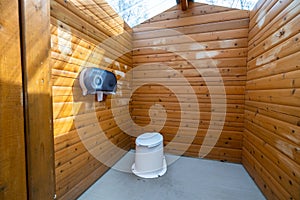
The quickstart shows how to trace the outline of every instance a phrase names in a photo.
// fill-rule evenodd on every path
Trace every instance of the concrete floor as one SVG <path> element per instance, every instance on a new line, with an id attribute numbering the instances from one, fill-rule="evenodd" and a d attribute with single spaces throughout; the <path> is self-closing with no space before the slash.
<path id="1" fill-rule="evenodd" d="M 168 172 L 163 176 L 156 179 L 145 179 L 137 177 L 133 174 L 122 172 L 112 169 L 110 170 L 103 176 L 83 194 L 81 196 L 78 200 L 154 200 L 242 200 L 263 200 L 265 198 L 241 164 L 224 163 L 217 161 L 184 157 L 180 157 L 176 162 L 168 166 Z"/>

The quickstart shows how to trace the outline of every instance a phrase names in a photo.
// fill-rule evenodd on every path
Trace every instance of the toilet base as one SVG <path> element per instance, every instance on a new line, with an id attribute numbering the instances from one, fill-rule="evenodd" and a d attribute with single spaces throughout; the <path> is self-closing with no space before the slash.
<path id="1" fill-rule="evenodd" d="M 166 173 L 167 169 L 167 165 L 165 157 L 163 159 L 163 165 L 162 169 L 150 172 L 139 172 L 135 170 L 135 162 L 132 166 L 132 172 L 137 176 L 144 178 L 157 178 L 164 175 Z"/>

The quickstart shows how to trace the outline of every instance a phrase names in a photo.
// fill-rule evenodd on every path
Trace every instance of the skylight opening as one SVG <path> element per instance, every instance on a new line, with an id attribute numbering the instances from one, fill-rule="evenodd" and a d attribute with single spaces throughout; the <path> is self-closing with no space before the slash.
<path id="1" fill-rule="evenodd" d="M 245 10 L 252 10 L 255 5 L 258 1 L 259 0 L 194 0 L 194 2 L 205 3 L 211 5 L 223 6 L 224 7 L 235 8 Z"/>
<path id="2" fill-rule="evenodd" d="M 107 0 L 108 4 L 117 12 L 130 27 L 133 27 L 140 24 L 149 19 L 159 14 L 164 12 L 165 10 L 169 9 L 177 4 L 176 0 Z M 194 2 L 204 3 L 206 4 L 234 8 L 245 10 L 252 10 L 258 0 L 194 0 Z"/>
<path id="3" fill-rule="evenodd" d="M 145 21 L 155 16 L 176 5 L 176 0 L 123 0 L 107 0 L 108 4 L 119 14 L 130 27 L 133 27 L 144 22 Z"/>

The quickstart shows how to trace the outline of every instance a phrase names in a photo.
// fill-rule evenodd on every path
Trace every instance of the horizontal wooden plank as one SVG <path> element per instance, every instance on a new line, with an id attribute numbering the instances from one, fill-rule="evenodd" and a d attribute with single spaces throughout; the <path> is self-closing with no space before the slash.
<path id="1" fill-rule="evenodd" d="M 144 70 L 134 70 L 133 73 L 133 78 L 136 79 L 151 79 L 156 80 L 157 78 L 161 78 L 170 79 L 170 81 L 175 81 L 178 76 L 178 82 L 182 81 L 181 77 L 184 76 L 185 78 L 192 77 L 199 77 L 199 78 L 201 82 L 201 77 L 204 77 L 204 80 L 207 81 L 211 80 L 213 77 L 220 77 L 219 79 L 215 78 L 215 80 L 221 80 L 226 77 L 230 76 L 236 78 L 243 76 L 246 76 L 246 67 L 223 68 L 203 69 L 189 69 L 179 70 L 175 72 L 168 69 L 169 70 L 156 69 L 156 67 L 155 67 L 150 66 L 153 68 L 148 70 L 143 67 Z"/>
<path id="2" fill-rule="evenodd" d="M 290 89 L 284 89 L 264 90 L 247 90 L 246 93 L 245 99 L 251 101 L 257 101 L 269 103 L 291 106 L 298 106 L 300 105 L 299 96 L 299 89 L 297 88 L 292 88 Z"/>
<path id="3" fill-rule="evenodd" d="M 86 176 L 94 171 L 102 165 L 97 159 L 93 159 L 92 157 L 87 157 L 87 159 L 88 163 L 84 162 L 83 161 L 81 166 L 79 166 L 81 170 L 76 170 L 76 176 L 74 176 L 74 169 L 73 167 L 68 168 L 67 171 L 63 171 L 65 172 L 69 172 L 70 174 L 70 176 L 68 176 L 64 179 L 56 183 L 60 186 L 57 189 L 58 196 L 63 196 L 61 195 L 69 191 L 69 188 L 71 188 L 78 184 Z M 111 156 L 108 162 L 115 162 L 123 155 L 117 154 L 114 155 L 116 156 Z M 76 163 L 76 160 L 74 160 L 73 163 Z M 89 153 L 87 154 L 90 156 L 91 156 Z"/>
<path id="4" fill-rule="evenodd" d="M 82 54 L 82 53 L 89 52 L 89 59 L 90 59 L 94 56 L 93 53 L 103 54 L 107 57 L 113 58 L 120 54 L 114 49 L 106 45 L 103 45 L 97 41 L 96 43 L 93 39 L 88 38 L 87 36 L 83 37 L 79 32 L 64 24 L 57 22 L 56 23 L 52 22 L 54 23 L 51 27 L 51 31 L 52 39 L 51 37 L 52 51 L 54 51 L 61 52 L 65 54 L 69 54 L 75 51 L 76 51 Z M 118 58 L 119 56 L 116 58 L 122 61 L 122 59 L 126 61 L 126 62 L 130 62 L 130 56 L 123 57 L 125 58 Z"/>
<path id="5" fill-rule="evenodd" d="M 124 66 L 130 66 L 131 62 L 132 61 L 124 56 L 122 56 L 116 60 L 110 59 L 115 57 L 113 56 L 110 58 L 106 56 L 106 53 L 104 56 L 104 52 L 108 49 L 98 49 L 98 51 L 96 47 L 93 49 L 88 51 L 82 58 L 78 57 L 75 56 L 77 55 L 69 54 L 63 54 L 58 51 L 57 52 L 53 50 L 51 53 L 52 56 L 55 61 L 59 61 L 78 65 L 81 67 L 87 67 L 85 66 L 93 67 L 97 67 L 102 66 L 102 68 L 112 68 L 116 69 L 116 67 L 117 63 L 123 63 Z M 118 66 L 121 64 L 118 64 L 117 68 Z"/>
<path id="6" fill-rule="evenodd" d="M 119 57 L 120 53 L 122 56 L 123 54 L 131 51 L 131 45 L 129 45 L 125 48 L 124 46 L 122 49 L 117 47 L 118 44 L 114 43 L 115 44 L 111 44 L 111 41 L 115 41 L 118 38 L 112 39 L 107 38 L 100 41 L 99 42 L 99 38 L 95 38 L 91 37 L 83 32 L 75 28 L 71 27 L 57 19 L 53 17 L 51 17 L 51 24 L 53 25 L 52 28 L 55 32 L 55 27 L 59 27 L 60 32 L 60 36 L 64 38 L 65 37 L 70 38 L 70 31 L 72 36 L 73 37 L 77 37 L 81 40 L 80 41 L 84 40 L 89 42 L 90 43 L 97 45 L 97 48 L 101 47 L 105 49 L 107 51 L 103 52 L 107 57 L 111 57 L 116 58 L 122 61 Z M 64 32 L 68 34 L 64 35 L 63 34 Z M 56 34 L 52 34 L 53 37 Z"/>
<path id="7" fill-rule="evenodd" d="M 227 161 L 226 158 L 236 160 L 240 159 L 241 155 L 241 150 L 237 149 L 233 149 L 217 147 L 213 147 L 210 153 L 203 158 L 205 158 L 214 157 L 212 158 L 224 161 Z M 176 154 L 177 153 L 183 153 L 187 146 L 179 143 L 171 143 L 176 147 L 174 148 L 171 146 L 166 146 L 165 148 L 165 152 L 168 153 Z M 196 156 L 199 152 L 201 146 L 199 145 L 193 144 L 184 152 L 189 153 L 193 153 L 194 155 L 194 157 L 200 157 L 198 156 L 200 155 Z"/>
<path id="8" fill-rule="evenodd" d="M 262 14 L 258 15 L 259 19 L 258 17 L 255 21 L 253 18 L 249 24 L 249 38 L 251 38 L 256 34 L 254 33 L 259 34 L 259 31 L 268 24 L 272 22 L 277 15 L 280 14 L 283 9 L 289 5 L 292 1 L 293 0 L 286 0 L 288 1 L 280 2 L 272 1 L 268 4 L 263 5 L 265 6 L 266 5 L 268 6 L 264 8 L 259 12 L 264 13 L 264 15 Z M 254 24 L 255 22 L 255 26 Z"/>
<path id="9" fill-rule="evenodd" d="M 182 40 L 177 40 L 176 39 L 177 43 L 164 45 L 158 45 L 139 47 L 137 44 L 133 50 L 133 55 L 152 54 L 156 54 L 168 52 L 181 52 L 185 51 L 204 50 L 224 49 L 229 48 L 238 48 L 247 47 L 248 43 L 247 38 L 240 38 L 236 39 L 229 39 L 214 41 L 207 41 L 199 42 L 192 40 L 188 42 L 190 43 L 184 42 L 183 44 Z M 157 43 L 158 39 L 154 42 Z M 164 37 L 164 41 L 165 43 L 165 39 Z"/>
<path id="10" fill-rule="evenodd" d="M 299 189 L 300 185 L 290 177 L 272 162 L 270 160 L 268 157 L 255 147 L 256 145 L 251 144 L 247 142 L 244 142 L 244 147 L 264 168 L 270 172 L 270 174 L 281 186 L 283 188 L 290 194 L 295 198 L 299 196 L 300 196 L 300 191 Z"/>
<path id="11" fill-rule="evenodd" d="M 245 118 L 253 123 L 254 123 L 282 137 L 287 139 L 296 144 L 300 144 L 300 136 L 299 131 L 300 133 L 300 127 L 296 125 L 295 125 L 275 119 L 263 115 L 257 112 L 252 112 L 248 110 L 245 110 Z"/>
<path id="12" fill-rule="evenodd" d="M 61 164 L 56 167 L 57 178 L 56 181 L 58 182 L 62 181 L 66 183 L 68 182 L 68 178 L 72 176 L 72 172 L 73 172 L 77 171 L 87 163 L 89 163 L 91 158 L 95 158 L 97 160 L 96 163 L 101 162 L 102 162 L 107 165 L 114 164 L 111 162 L 115 162 L 115 160 L 109 160 L 113 157 L 115 152 L 115 157 L 119 157 L 117 156 L 122 152 L 123 152 L 122 148 L 127 145 L 130 139 L 130 137 L 123 135 L 119 134 L 117 139 L 114 139 L 110 141 L 108 140 L 94 146 L 90 146 L 89 144 L 85 143 L 85 145 L 87 149 L 84 151 L 79 153 L 75 152 L 76 156 L 73 157 L 67 160 L 68 161 Z M 111 142 L 115 142 L 115 145 L 111 146 Z M 121 148 L 116 148 L 116 146 L 120 147 Z"/>
<path id="13" fill-rule="evenodd" d="M 174 126 L 164 126 L 162 130 L 160 131 L 163 135 L 166 134 L 173 135 L 174 137 L 176 133 L 180 138 L 181 136 L 186 137 L 197 137 L 201 138 L 205 137 L 207 133 L 207 129 L 204 128 L 204 129 L 199 128 L 195 134 L 195 130 L 192 128 L 187 127 L 183 127 L 181 132 L 178 132 L 178 127 Z M 243 133 L 239 131 L 225 130 L 219 131 L 221 130 L 215 129 L 217 130 L 210 130 L 210 134 L 209 138 L 215 138 L 215 139 L 219 138 L 223 140 L 227 140 L 231 141 L 232 140 L 237 141 L 241 141 L 241 140 L 243 137 Z"/>
<path id="14" fill-rule="evenodd" d="M 300 37 L 300 33 L 275 46 L 271 49 L 267 51 L 259 56 L 249 61 L 247 65 L 247 69 L 250 70 L 251 70 L 260 66 L 267 64 L 295 53 L 299 52 L 300 48 L 300 45 L 298 41 Z"/>
<path id="15" fill-rule="evenodd" d="M 51 16 L 55 17 L 56 18 L 73 27 L 76 27 L 78 31 L 79 30 L 83 31 L 86 35 L 88 35 L 93 38 L 99 38 L 100 40 L 101 41 L 112 35 L 103 28 L 94 23 L 93 21 L 88 19 L 77 10 L 76 8 L 74 9 L 70 8 L 73 6 L 70 4 L 66 5 L 66 3 L 62 2 L 58 3 L 58 1 L 52 1 L 50 7 L 51 5 Z M 129 45 L 131 45 L 130 44 L 127 40 L 124 45 Z M 93 36 L 93 33 L 97 33 L 98 34 Z M 123 45 L 121 42 L 120 45 Z M 63 7 L 66 6 L 68 7 Z"/>
<path id="16" fill-rule="evenodd" d="M 190 85 L 193 86 L 203 87 L 207 87 L 207 85 L 212 86 L 220 86 L 222 82 L 225 87 L 230 86 L 245 86 L 246 82 L 246 76 L 242 76 L 236 75 L 238 76 L 232 76 L 226 77 L 220 78 L 222 77 L 206 77 L 204 82 L 203 78 L 199 77 L 187 77 L 185 82 L 184 80 L 180 81 L 181 80 L 176 81 L 176 78 L 172 79 L 164 78 L 153 78 L 135 79 L 134 83 L 131 85 L 132 87 L 137 86 L 143 85 L 146 82 L 151 83 L 155 81 L 161 85 L 163 85 L 167 87 L 175 86 L 179 86 L 186 87 Z"/>
<path id="17" fill-rule="evenodd" d="M 223 139 L 219 139 L 216 144 L 214 138 L 209 138 L 207 139 L 206 140 L 206 145 L 208 145 L 216 147 L 230 148 L 235 149 L 241 149 L 242 145 L 242 141 L 233 140 Z M 194 137 L 180 136 L 180 140 L 175 140 L 179 143 L 189 143 L 192 141 L 191 145 L 192 144 L 202 145 L 203 143 L 204 137 Z M 172 139 L 174 138 L 174 134 L 163 134 L 164 138 L 164 141 L 168 142 L 173 140 Z"/>
<path id="18" fill-rule="evenodd" d="M 171 10 L 170 9 L 164 12 L 159 14 L 160 15 L 155 16 L 148 20 L 144 22 L 144 24 L 149 23 L 155 22 L 157 21 L 161 21 L 173 19 L 182 18 L 186 17 L 203 15 L 213 13 L 221 12 L 231 10 L 231 8 L 217 6 L 201 4 L 197 2 L 198 3 L 195 3 L 189 2 L 189 9 L 183 12 L 181 9 Z M 191 4 L 193 4 L 193 7 L 191 7 Z"/>
<path id="19" fill-rule="evenodd" d="M 275 119 L 292 124 L 293 125 L 298 126 L 300 123 L 299 117 L 300 113 L 300 107 L 286 106 L 275 104 L 266 103 L 251 101 L 246 101 L 245 110 L 248 110 L 255 113 L 259 113 L 265 116 L 271 117 L 271 118 Z"/>
<path id="20" fill-rule="evenodd" d="M 139 40 L 136 38 L 133 42 L 134 48 L 151 47 L 161 46 L 166 45 L 172 45 L 179 44 L 194 43 L 197 45 L 202 45 L 205 47 L 209 45 L 211 49 L 212 48 L 212 44 L 216 44 L 220 43 L 225 40 L 243 40 L 247 38 L 247 34 L 246 29 L 235 29 L 237 30 L 220 31 L 208 33 L 202 33 L 186 35 L 182 35 L 178 34 L 174 36 L 161 36 L 161 38 L 147 39 L 149 38 Z"/>
<path id="21" fill-rule="evenodd" d="M 273 147 L 280 151 L 284 154 L 291 159 L 292 159 L 299 164 L 300 162 L 300 153 L 298 145 L 296 145 L 289 140 L 281 137 L 270 131 L 269 131 L 263 127 L 257 125 L 251 121 L 249 121 L 246 117 L 245 124 L 245 128 L 250 132 L 256 136 L 260 138 Z"/>
<path id="22" fill-rule="evenodd" d="M 204 87 L 195 87 L 197 86 L 190 87 L 186 87 L 182 88 L 181 86 L 174 86 L 173 85 L 172 90 L 176 90 L 175 91 L 171 93 L 178 94 L 188 94 L 189 96 L 194 93 L 197 94 L 203 94 L 207 95 L 207 97 L 211 96 L 212 97 L 218 99 L 218 94 L 220 98 L 225 98 L 225 96 L 223 95 L 240 95 L 244 94 L 244 92 L 245 86 L 228 86 L 224 87 L 226 94 L 225 94 L 221 84 L 220 84 L 216 86 Z M 134 93 L 139 94 L 143 93 L 146 94 L 163 94 L 167 90 L 165 86 L 150 85 L 146 85 L 141 87 Z M 71 87 L 61 87 L 53 86 L 53 96 L 67 96 L 71 95 L 76 94 L 76 95 L 81 94 L 81 90 L 79 88 L 75 89 Z M 121 92 L 120 90 L 120 98 L 123 97 L 130 97 L 128 96 L 130 92 L 131 91 L 126 90 L 122 90 Z M 175 95 L 171 94 L 170 93 L 170 97 Z"/>
<path id="23" fill-rule="evenodd" d="M 153 125 L 149 125 L 148 129 L 144 131 L 158 131 L 157 128 L 158 130 L 157 124 L 161 124 L 165 122 L 164 126 L 165 128 L 172 127 L 179 127 L 180 123 L 183 127 L 190 128 L 191 131 L 193 131 L 196 129 L 206 129 L 210 128 L 210 130 L 220 130 L 220 129 L 228 131 L 243 131 L 244 128 L 243 123 L 226 121 L 224 122 L 220 120 L 218 121 L 207 121 L 203 120 L 198 123 L 194 121 L 187 122 L 181 123 L 181 120 L 177 119 L 167 119 L 167 121 L 163 120 L 158 120 L 158 119 L 152 121 Z M 134 120 L 134 122 L 140 126 L 145 126 L 149 124 L 150 120 L 148 117 L 138 117 L 140 118 Z"/>
<path id="24" fill-rule="evenodd" d="M 58 151 L 64 150 L 69 147 L 76 144 L 77 143 L 81 142 L 81 139 L 87 139 L 90 137 L 92 137 L 98 134 L 100 134 L 100 130 L 98 129 L 97 128 L 96 124 L 91 124 L 74 130 L 72 130 L 63 134 L 55 136 L 54 140 L 55 144 L 55 152 L 60 152 Z M 117 127 L 115 127 L 111 129 L 106 131 L 105 134 L 106 134 L 108 138 L 113 137 L 120 132 L 119 128 Z M 130 129 L 130 125 L 129 123 L 127 128 L 125 125 L 122 125 L 122 127 Z M 79 134 L 80 132 L 80 138 L 79 136 L 78 132 Z"/>
<path id="25" fill-rule="evenodd" d="M 262 27 L 260 27 L 261 29 L 259 32 L 258 30 L 256 31 L 260 34 L 254 34 L 256 32 L 253 32 L 250 33 L 255 35 L 252 36 L 254 37 L 249 37 L 249 47 L 252 48 L 254 47 L 254 42 L 258 43 L 267 38 L 270 34 L 275 32 L 276 31 L 278 27 L 280 27 L 285 24 L 296 16 L 299 11 L 300 10 L 296 7 L 300 4 L 299 3 L 298 1 L 293 1 L 290 5 L 285 8 L 284 9 L 284 10 L 268 23 L 264 24 L 266 25 Z M 266 13 L 262 14 L 259 15 L 264 16 Z"/>
<path id="26" fill-rule="evenodd" d="M 300 65 L 300 52 L 296 52 L 298 53 L 295 53 L 280 59 L 267 64 L 262 66 L 258 68 L 256 68 L 247 72 L 247 80 L 251 80 L 274 75 L 288 72 L 296 70 L 299 70 L 300 68 L 299 63 Z"/>
<path id="27" fill-rule="evenodd" d="M 243 153 L 244 158 L 243 159 L 243 163 L 248 170 L 249 168 L 251 172 L 252 171 L 253 176 L 257 177 L 257 176 L 261 178 L 263 182 L 263 185 L 261 185 L 262 190 L 264 191 L 268 190 L 271 191 L 266 193 L 270 195 L 269 198 L 274 199 L 293 199 L 291 195 L 285 190 L 281 187 L 281 185 L 273 178 L 268 169 L 266 169 L 259 163 L 251 155 L 248 151 L 244 150 Z"/>
<path id="28" fill-rule="evenodd" d="M 211 118 L 212 113 L 210 112 L 205 112 L 201 111 L 199 114 L 199 112 L 189 111 L 184 111 L 178 110 L 180 111 L 172 110 L 166 110 L 167 117 L 174 120 L 177 119 L 187 119 L 191 122 L 198 118 L 200 118 L 203 120 L 208 120 L 208 122 Z M 214 120 L 222 119 L 225 113 L 226 115 L 225 120 L 230 121 L 239 122 L 243 122 L 243 114 L 235 113 L 228 113 L 219 112 L 221 113 L 214 112 L 215 119 Z M 149 109 L 132 109 L 131 111 L 131 115 L 133 115 L 135 120 L 136 117 L 137 119 L 141 117 L 148 117 L 149 113 Z M 161 110 L 152 109 L 151 108 L 152 112 L 157 112 Z M 155 119 L 162 119 L 159 117 L 155 117 Z"/>
<path id="29" fill-rule="evenodd" d="M 262 115 L 285 122 L 286 122 L 295 126 L 299 126 L 299 117 L 296 115 L 299 115 L 299 109 L 298 107 L 286 106 L 274 104 L 266 103 L 251 101 L 246 101 L 245 111 L 250 111 L 254 113 L 259 113 Z M 288 111 L 288 110 L 293 109 L 293 110 L 290 114 Z M 291 114 L 292 113 L 296 113 L 295 115 Z"/>
<path id="30" fill-rule="evenodd" d="M 82 18 L 89 22 L 100 29 L 103 32 L 110 36 L 118 34 L 123 31 L 123 26 L 124 22 L 111 7 L 107 6 L 104 2 L 101 5 L 97 6 L 96 2 L 89 2 L 90 6 L 84 8 L 83 10 L 84 5 L 77 5 L 81 3 L 80 2 L 75 0 L 71 2 L 66 2 L 62 0 L 56 0 L 56 2 L 63 6 L 74 13 L 78 15 L 78 17 Z M 91 14 L 94 14 L 95 10 L 98 12 L 96 16 Z M 110 12 L 110 15 L 107 14 L 107 12 Z M 105 7 L 107 9 L 102 9 Z M 81 2 L 84 3 L 86 2 Z"/>
<path id="31" fill-rule="evenodd" d="M 86 134 L 89 136 L 84 138 L 82 132 L 78 134 L 78 136 L 73 139 L 75 140 L 76 138 L 76 143 L 73 144 L 69 146 L 64 145 L 64 148 L 62 148 L 58 151 L 56 151 L 55 156 L 55 166 L 58 167 L 64 164 L 78 156 L 86 151 L 86 147 L 90 149 L 96 146 L 100 146 L 105 142 L 109 140 L 111 141 L 115 141 L 115 142 L 125 138 L 129 139 L 130 137 L 122 132 L 118 127 L 116 127 L 101 133 L 100 131 L 94 132 L 90 131 Z M 68 137 L 72 139 L 74 138 Z M 62 145 L 61 143 L 60 146 Z"/>
<path id="32" fill-rule="evenodd" d="M 140 101 L 155 102 L 159 103 L 160 102 L 173 102 L 178 103 L 178 100 L 175 94 L 160 94 L 155 96 L 152 94 L 144 94 L 140 93 L 142 94 L 135 94 L 132 96 L 132 100 L 135 101 Z M 239 104 L 243 105 L 244 103 L 244 95 L 226 95 L 226 100 L 224 96 L 225 95 L 214 95 L 213 97 L 214 99 L 214 103 L 219 104 L 224 104 L 225 100 L 227 104 Z M 205 95 L 197 94 L 197 99 L 199 103 L 211 103 L 210 96 L 209 94 Z M 183 98 L 182 96 L 180 103 L 188 103 L 192 101 L 193 96 L 186 94 Z"/>
<path id="33" fill-rule="evenodd" d="M 293 18 L 290 22 L 278 29 L 271 35 L 263 41 L 260 43 L 255 43 L 255 47 L 253 48 L 249 47 L 248 58 L 248 60 L 252 60 L 254 58 L 258 56 L 267 50 L 282 42 L 291 37 L 292 37 L 298 33 L 298 31 L 297 31 L 300 27 L 299 23 L 298 23 L 300 19 L 300 15 L 296 16 L 298 17 Z"/>
<path id="34" fill-rule="evenodd" d="M 65 2 L 61 0 L 57 0 L 57 3 L 58 2 L 69 9 L 74 10 L 75 13 L 81 12 L 86 18 L 93 19 L 94 24 L 99 26 L 105 30 L 109 31 L 110 34 L 115 34 L 113 35 L 119 34 L 123 31 L 123 27 L 124 21 L 114 10 L 103 2 L 102 2 L 100 6 L 99 2 L 92 1 L 86 2 L 79 1 L 75 0 L 71 2 L 71 5 L 69 2 Z M 80 17 L 82 16 L 81 14 Z"/>
<path id="35" fill-rule="evenodd" d="M 219 20 L 222 19 L 222 21 L 227 21 L 237 19 L 241 19 L 248 18 L 249 16 L 249 11 L 231 10 L 231 11 L 227 11 L 223 12 L 210 14 L 195 16 L 188 17 L 176 19 L 172 19 L 164 21 L 154 22 L 150 24 L 142 24 L 135 27 L 133 29 L 134 32 L 139 32 L 153 30 L 164 28 L 170 28 L 184 26 L 199 24 L 203 24 L 208 23 L 221 21 Z"/>
<path id="36" fill-rule="evenodd" d="M 218 50 L 212 51 L 214 50 L 208 51 L 195 51 L 176 53 L 152 54 L 154 55 L 144 55 L 134 56 L 133 58 L 133 62 L 136 63 L 144 63 L 161 62 L 165 62 L 185 60 L 194 60 L 207 59 L 228 58 L 245 57 L 247 54 L 247 49 L 245 48 L 237 48 L 235 49 L 228 49 L 217 51 Z"/>
<path id="37" fill-rule="evenodd" d="M 82 193 L 84 189 L 89 187 L 94 182 L 109 169 L 104 165 L 102 165 L 96 169 L 90 174 L 89 174 L 80 180 L 80 182 L 73 187 L 69 188 L 68 189 L 66 193 L 62 196 L 61 195 L 60 199 L 70 200 L 68 199 L 75 199 Z"/>
<path id="38" fill-rule="evenodd" d="M 136 33 L 138 32 L 133 32 L 133 39 L 138 41 L 133 43 L 134 47 L 138 42 L 140 45 L 140 40 L 148 39 L 152 39 L 152 42 L 155 42 L 154 45 L 160 44 L 160 45 L 169 43 L 164 41 L 172 41 L 178 43 L 174 39 L 178 39 L 183 38 L 189 42 L 192 40 L 194 40 L 198 42 L 203 41 L 209 41 L 223 39 L 228 39 L 243 38 L 247 37 L 248 33 L 248 27 L 249 19 L 243 19 L 241 20 L 236 20 L 221 22 L 205 24 L 196 25 L 192 26 L 182 27 L 175 28 L 171 30 L 167 29 L 163 29 L 152 31 L 142 32 Z M 164 38 L 167 40 L 160 40 L 160 38 Z M 168 37 L 172 37 L 173 35 L 173 40 Z M 146 46 L 145 44 L 142 46 Z M 157 40 L 157 42 L 154 41 Z"/>
<path id="39" fill-rule="evenodd" d="M 258 1 L 254 6 L 250 12 L 250 17 L 249 15 L 250 19 L 254 20 L 254 18 L 257 14 L 258 12 L 266 1 Z"/>
<path id="40" fill-rule="evenodd" d="M 86 164 L 90 163 L 90 159 L 93 157 L 97 158 L 96 159 L 95 161 L 96 163 L 100 162 L 104 162 L 104 164 L 108 165 L 112 162 L 114 162 L 117 160 L 110 161 L 110 160 L 113 155 L 112 153 L 116 153 L 116 157 L 118 157 L 117 155 L 121 153 L 121 152 L 118 147 L 118 152 L 115 152 L 113 148 L 109 146 L 110 142 L 111 141 L 105 141 L 105 142 L 98 144 L 93 147 L 88 144 L 86 144 L 86 149 L 87 147 L 88 151 L 87 150 L 80 152 L 72 152 L 77 155 L 76 156 L 67 160 L 67 162 L 61 164 L 56 167 L 56 182 L 58 183 L 62 183 L 59 185 L 64 185 L 63 182 L 67 183 L 70 178 L 72 177 L 73 173 L 77 171 L 77 173 L 80 173 L 80 171 L 78 172 L 78 169 L 83 168 Z M 119 137 L 119 141 L 116 145 L 120 146 L 120 148 L 124 146 L 130 140 L 129 137 L 124 136 L 120 135 Z M 116 146 L 113 147 L 116 148 Z M 67 155 L 69 154 L 64 154 Z"/>
<path id="41" fill-rule="evenodd" d="M 183 103 L 165 102 L 160 102 L 159 104 L 161 105 L 166 109 L 177 111 L 179 110 L 186 111 L 193 111 L 195 110 L 195 106 L 198 106 L 200 111 L 203 112 L 211 112 L 209 111 L 216 112 L 222 112 L 224 108 L 224 104 L 201 104 L 187 103 Z M 142 101 L 133 101 L 131 105 L 130 106 L 131 109 L 149 109 L 150 107 L 151 106 L 155 104 L 154 102 Z M 244 113 L 244 105 L 238 104 L 226 104 L 226 111 L 230 113 Z"/>
<path id="42" fill-rule="evenodd" d="M 56 136 L 82 127 L 94 124 L 97 125 L 101 126 L 102 130 L 104 130 L 104 131 L 113 127 L 117 125 L 114 118 L 105 119 L 103 120 L 93 112 L 89 114 L 87 114 L 77 115 L 76 117 L 72 116 L 73 117 L 68 117 L 57 119 L 54 120 L 54 135 Z M 119 123 L 125 123 L 128 119 L 127 120 L 127 115 L 121 115 L 123 116 L 118 116 Z"/>
<path id="43" fill-rule="evenodd" d="M 219 86 L 212 86 L 208 88 L 204 87 L 201 88 L 197 87 L 183 88 L 180 86 L 173 86 L 171 91 L 174 90 L 174 92 L 172 93 L 179 94 L 194 94 L 192 93 L 199 94 L 208 94 L 215 95 L 220 94 L 218 95 L 223 95 L 224 93 L 221 87 Z M 165 87 L 161 86 L 153 85 L 144 85 L 137 90 L 136 89 L 135 94 L 163 94 L 167 91 Z M 226 94 L 231 95 L 240 95 L 244 94 L 244 86 L 226 86 L 225 89 Z"/>
<path id="44" fill-rule="evenodd" d="M 266 157 L 272 161 L 274 166 L 275 165 L 282 169 L 291 179 L 299 184 L 300 182 L 300 178 L 299 180 L 300 174 L 300 166 L 291 159 L 286 156 L 276 149 L 256 136 L 250 132 L 246 130 L 244 133 L 245 138 L 245 142 L 252 144 L 255 147 L 260 150 L 263 155 L 263 157 Z M 280 178 L 277 175 L 276 178 Z M 243 150 L 247 150 L 246 148 Z"/>
<path id="45" fill-rule="evenodd" d="M 137 71 L 151 68 L 155 69 L 159 69 L 160 66 L 164 66 L 163 67 L 167 66 L 171 67 L 175 69 L 199 69 L 216 68 L 237 67 L 243 67 L 247 65 L 246 62 L 246 57 L 238 57 L 236 58 L 224 58 L 212 59 L 205 59 L 189 61 L 183 60 L 174 62 L 172 61 L 168 61 L 161 63 L 160 62 L 154 63 L 146 63 L 145 65 L 141 65 L 133 63 L 133 67 L 142 66 L 133 70 Z"/>
<path id="46" fill-rule="evenodd" d="M 105 105 L 101 105 L 103 106 L 103 109 L 98 109 L 96 105 L 95 108 L 90 109 L 92 108 L 87 109 L 88 104 L 84 102 L 63 102 L 57 103 L 53 102 L 53 110 L 54 108 L 53 114 L 53 118 L 56 119 L 68 117 L 72 116 L 76 116 L 84 114 L 91 115 L 95 114 L 99 116 L 102 116 L 101 119 L 99 117 L 99 121 L 102 121 L 103 119 L 112 118 L 112 110 L 116 113 L 121 114 L 126 111 L 126 107 L 123 106 L 115 107 L 114 108 L 109 110 L 105 109 Z"/>
<path id="47" fill-rule="evenodd" d="M 300 70 L 295 70 L 297 71 L 292 71 L 285 73 L 281 73 L 276 75 L 247 81 L 246 88 L 248 90 L 257 90 L 276 89 L 281 89 L 296 88 L 300 88 Z"/>
<path id="48" fill-rule="evenodd" d="M 261 4 L 259 10 L 254 11 L 257 13 L 255 13 L 249 12 L 253 14 L 249 14 L 251 15 L 251 22 L 249 24 L 249 29 L 253 28 L 253 26 L 259 22 L 263 17 L 263 15 L 259 12 L 265 13 L 276 3 L 274 2 L 270 0 L 268 1 L 267 1 L 263 3 L 258 3 Z"/>

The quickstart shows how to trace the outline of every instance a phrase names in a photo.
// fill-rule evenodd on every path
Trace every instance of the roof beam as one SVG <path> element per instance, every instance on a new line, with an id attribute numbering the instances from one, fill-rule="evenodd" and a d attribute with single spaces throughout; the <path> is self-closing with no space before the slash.
<path id="1" fill-rule="evenodd" d="M 190 1 L 186 0 L 180 0 L 181 4 L 181 8 L 184 12 L 185 11 L 188 9 L 188 4 L 189 6 L 188 2 Z"/>

